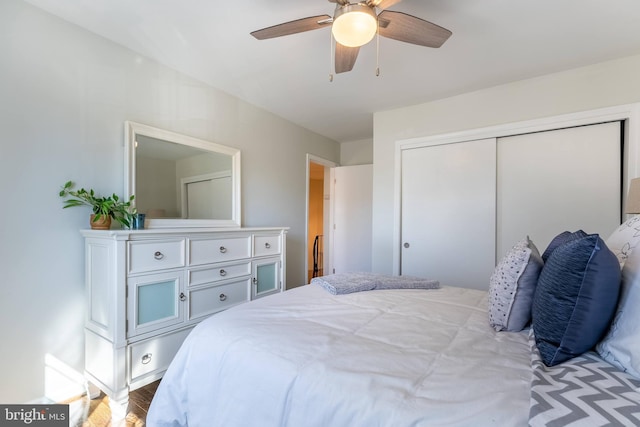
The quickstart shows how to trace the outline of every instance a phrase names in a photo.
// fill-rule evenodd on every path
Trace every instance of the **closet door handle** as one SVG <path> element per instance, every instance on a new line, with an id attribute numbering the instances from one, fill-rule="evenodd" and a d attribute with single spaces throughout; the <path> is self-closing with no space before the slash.
<path id="1" fill-rule="evenodd" d="M 186 301 L 186 296 L 182 291 L 179 296 L 179 300 L 182 301 Z"/>

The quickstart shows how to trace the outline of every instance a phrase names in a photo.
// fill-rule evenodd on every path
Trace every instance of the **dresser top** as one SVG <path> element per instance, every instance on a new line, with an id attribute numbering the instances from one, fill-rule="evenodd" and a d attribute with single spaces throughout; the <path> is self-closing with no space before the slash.
<path id="1" fill-rule="evenodd" d="M 136 230 L 122 229 L 102 230 L 84 229 L 80 230 L 81 234 L 85 237 L 112 238 L 125 240 L 130 239 L 151 237 L 154 236 L 164 236 L 181 235 L 181 236 L 209 234 L 240 234 L 270 232 L 287 233 L 290 227 L 223 227 L 215 228 L 193 227 L 194 228 L 187 227 L 183 228 L 155 228 Z"/>

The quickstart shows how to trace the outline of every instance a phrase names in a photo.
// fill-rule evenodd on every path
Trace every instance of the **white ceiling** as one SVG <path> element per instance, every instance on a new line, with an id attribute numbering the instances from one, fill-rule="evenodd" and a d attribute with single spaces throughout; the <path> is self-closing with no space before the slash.
<path id="1" fill-rule="evenodd" d="M 449 29 L 454 35 L 438 50 L 381 38 L 379 50 L 380 77 L 376 77 L 376 41 L 363 47 L 353 71 L 337 75 L 330 84 L 330 32 L 328 28 L 259 42 L 248 34 L 253 30 L 308 16 L 333 13 L 334 5 L 325 0 L 24 0 L 69 21 L 320 134 L 340 142 L 372 138 L 373 112 L 429 101 L 500 84 L 640 53 L 640 0 L 404 0 L 389 9 L 411 14 Z"/>

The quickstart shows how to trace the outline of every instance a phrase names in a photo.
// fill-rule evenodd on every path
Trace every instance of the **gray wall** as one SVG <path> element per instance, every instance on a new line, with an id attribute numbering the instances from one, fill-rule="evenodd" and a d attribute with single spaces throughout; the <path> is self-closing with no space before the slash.
<path id="1" fill-rule="evenodd" d="M 340 145 L 340 166 L 348 166 L 368 164 L 373 164 L 373 139 L 363 139 L 354 141 L 342 142 Z"/>
<path id="2" fill-rule="evenodd" d="M 79 372 L 83 371 L 84 272 L 83 243 L 78 230 L 88 227 L 88 209 L 61 210 L 62 203 L 57 194 L 64 181 L 71 180 L 102 193 L 123 193 L 124 120 L 131 120 L 242 149 L 243 226 L 289 226 L 287 282 L 289 287 L 305 283 L 304 261 L 306 152 L 338 162 L 340 149 L 338 144 L 136 54 L 129 50 L 54 17 L 19 0 L 1 0 L 0 5 L 0 130 L 2 137 L 0 160 L 0 181 L 4 203 L 0 223 L 0 253 L 3 296 L 0 300 L 0 403 L 26 402 L 44 395 L 45 358 L 55 358 Z"/>

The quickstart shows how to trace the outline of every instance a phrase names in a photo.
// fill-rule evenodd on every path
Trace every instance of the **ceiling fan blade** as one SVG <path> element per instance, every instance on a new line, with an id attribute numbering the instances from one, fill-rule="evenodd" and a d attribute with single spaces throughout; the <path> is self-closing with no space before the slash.
<path id="1" fill-rule="evenodd" d="M 250 33 L 253 37 L 259 40 L 267 39 L 299 33 L 326 27 L 331 25 L 332 21 L 332 17 L 328 15 L 319 15 L 300 19 L 257 30 Z"/>
<path id="2" fill-rule="evenodd" d="M 357 58 L 359 51 L 360 47 L 350 47 L 344 46 L 336 42 L 335 57 L 335 69 L 336 73 L 340 73 L 347 72 L 352 70 Z"/>
<path id="3" fill-rule="evenodd" d="M 379 34 L 385 37 L 413 44 L 436 48 L 440 47 L 452 34 L 452 32 L 444 28 L 432 23 L 404 13 L 385 10 L 378 15 L 379 24 Z"/>
<path id="4" fill-rule="evenodd" d="M 402 0 L 368 0 L 367 5 L 371 6 L 376 7 L 383 10 L 387 9 L 400 2 Z"/>

